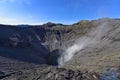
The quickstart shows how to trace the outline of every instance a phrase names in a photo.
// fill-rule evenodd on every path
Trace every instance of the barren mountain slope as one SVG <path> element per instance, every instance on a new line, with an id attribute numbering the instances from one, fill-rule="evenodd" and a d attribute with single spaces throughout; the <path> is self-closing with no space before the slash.
<path id="1" fill-rule="evenodd" d="M 91 20 L 93 21 L 84 20 L 71 25 L 66 25 L 50 23 L 50 22 L 46 24 L 40 25 L 31 26 L 29 25 L 19 25 L 15 26 L 7 25 L 0 25 L 0 79 L 3 80 L 108 80 L 108 76 L 112 80 L 119 80 L 118 78 L 120 58 L 120 34 L 119 36 L 120 30 L 120 20 L 118 19 L 99 19 L 97 20 Z M 115 77 L 110 77 L 113 73 Z M 105 72 L 108 71 L 108 73 Z M 99 74 L 102 73 L 104 74 Z"/>
<path id="2" fill-rule="evenodd" d="M 120 30 L 120 21 L 118 20 L 99 20 L 94 22 L 98 23 L 97 24 L 96 26 L 97 28 L 92 30 L 92 32 L 89 32 L 85 37 L 87 38 L 85 38 L 86 42 L 82 41 L 84 42 L 79 42 L 79 39 L 78 41 L 79 45 L 80 45 L 87 43 L 87 44 L 84 48 L 77 52 L 77 53 L 74 57 L 74 58 L 67 62 L 69 63 L 66 65 L 65 66 L 69 68 L 72 67 L 70 68 L 77 69 L 95 71 L 104 70 L 109 68 L 118 67 L 120 66 L 119 64 L 120 62 L 120 34 L 119 36 Z M 100 28 L 98 27 L 102 27 L 102 29 Z M 80 37 L 83 38 L 84 38 L 84 37 Z"/>

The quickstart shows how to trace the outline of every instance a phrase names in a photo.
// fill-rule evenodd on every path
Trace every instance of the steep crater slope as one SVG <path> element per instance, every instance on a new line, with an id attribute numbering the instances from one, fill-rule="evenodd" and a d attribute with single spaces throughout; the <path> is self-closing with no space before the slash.
<path id="1" fill-rule="evenodd" d="M 9 79 L 9 78 L 13 79 L 13 76 L 18 78 L 14 79 L 16 80 L 19 78 L 24 79 L 22 78 L 26 78 L 29 80 L 30 75 L 34 80 L 38 78 L 39 79 L 37 80 L 45 78 L 43 77 L 47 75 L 49 80 L 54 78 L 55 80 L 54 72 L 56 72 L 56 76 L 61 77 L 57 80 L 63 80 L 63 78 L 66 80 L 70 77 L 65 77 L 66 75 L 69 76 L 73 74 L 74 76 L 69 80 L 75 79 L 77 74 L 81 75 L 78 71 L 77 73 L 76 70 L 80 70 L 84 72 L 81 77 L 85 77 L 86 75 L 91 77 L 89 78 L 88 76 L 85 80 L 94 80 L 94 78 L 97 77 L 95 80 L 99 80 L 99 75 L 91 73 L 87 73 L 84 71 L 96 72 L 100 72 L 113 68 L 119 68 L 120 58 L 120 34 L 119 36 L 120 30 L 120 20 L 118 19 L 97 19 L 99 20 L 94 20 L 90 21 L 84 20 L 74 24 L 70 25 L 65 25 L 59 24 L 49 23 L 42 25 L 34 25 L 36 26 L 24 25 L 15 26 L 7 25 L 0 25 L 0 69 L 2 77 L 4 77 L 6 71 L 14 72 L 15 73 L 11 74 L 8 78 L 6 77 L 2 79 L 5 80 Z M 59 66 L 68 70 L 66 70 L 60 69 L 52 66 L 47 66 L 50 65 L 60 65 L 59 60 L 62 56 L 63 60 L 63 64 Z M 44 68 L 47 69 L 46 73 L 39 71 Z M 79 48 L 81 44 L 85 43 L 85 47 L 81 48 Z M 37 69 L 34 74 L 32 70 L 33 68 Z M 69 58 L 71 59 L 63 59 L 66 58 L 66 52 L 67 54 L 67 58 L 71 57 Z M 41 77 L 37 75 L 42 75 L 40 74 L 45 74 Z M 99 37 L 98 33 L 103 34 Z M 83 79 L 79 77 L 78 79 L 84 80 L 85 79 Z M 69 53 L 73 53 L 73 55 L 69 55 Z M 53 71 L 51 71 L 51 67 L 53 68 Z M 71 70 L 69 74 L 69 69 L 73 69 Z M 61 78 L 64 73 L 65 76 Z M 76 43 L 78 43 L 76 48 Z M 75 44 L 75 48 L 74 50 L 74 46 Z M 98 29 L 97 31 L 95 30 Z M 42 68 L 40 67 L 43 66 Z M 63 73 L 61 72 L 64 71 Z M 18 75 L 20 76 L 15 76 Z"/>
<path id="2" fill-rule="evenodd" d="M 49 58 L 48 55 L 49 55 L 53 54 L 52 53 L 56 55 L 57 52 L 55 51 L 59 51 L 58 52 L 64 48 L 65 48 L 70 45 L 74 42 L 74 40 L 80 36 L 84 35 L 89 30 L 86 30 L 90 28 L 87 24 L 87 26 L 82 26 L 78 27 L 79 24 L 69 25 L 56 24 L 52 23 L 49 22 L 49 23 L 41 25 L 34 26 L 24 25 L 13 26 L 9 25 L 0 25 L 0 56 L 9 58 L 22 61 L 28 62 L 32 63 L 45 64 L 47 63 L 52 65 L 54 64 L 58 64 L 56 60 L 55 62 L 57 63 L 52 63 L 52 59 L 50 62 L 49 60 L 51 56 Z M 81 31 L 81 30 L 77 32 L 78 29 L 74 29 L 74 25 L 79 28 L 82 29 L 84 27 L 84 30 Z M 84 23 L 91 24 L 88 21 Z M 57 60 L 57 58 L 54 59 Z M 75 35 L 77 36 L 74 36 Z"/>
<path id="3" fill-rule="evenodd" d="M 120 53 L 119 54 L 120 48 L 120 34 L 119 36 L 120 30 L 120 20 L 116 19 L 100 19 L 96 21 L 93 21 L 94 24 L 95 22 L 95 27 L 97 27 L 90 32 L 83 36 L 78 39 L 74 45 L 70 46 L 71 47 L 66 50 L 69 50 L 69 54 L 71 50 L 68 49 L 74 49 L 72 48 L 76 49 L 76 47 L 73 47 L 76 45 L 78 49 L 77 54 L 72 57 L 72 59 L 65 64 L 64 67 L 73 69 L 77 69 L 93 71 L 100 72 L 98 71 L 103 71 L 107 69 L 114 68 L 118 68 L 120 65 L 119 66 L 120 61 L 120 57 L 119 59 Z M 76 52 L 75 49 L 74 52 Z M 82 49 L 81 47 L 82 45 Z"/>

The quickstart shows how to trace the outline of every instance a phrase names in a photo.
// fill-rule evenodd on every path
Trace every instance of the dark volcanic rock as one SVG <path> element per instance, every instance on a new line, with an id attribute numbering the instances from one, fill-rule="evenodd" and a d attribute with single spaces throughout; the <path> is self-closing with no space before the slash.
<path id="1" fill-rule="evenodd" d="M 58 66 L 59 64 L 58 60 L 61 55 L 63 54 L 64 50 L 57 49 L 53 51 L 46 56 L 46 61 L 48 65 L 51 65 Z"/>
<path id="2" fill-rule="evenodd" d="M 0 78 L 3 80 L 14 80 L 12 79 L 17 80 L 100 80 L 100 78 L 97 73 L 83 73 L 79 71 L 68 70 L 63 68 L 48 67 L 43 68 L 39 66 L 37 69 L 34 67 L 32 69 L 28 69 L 19 71 L 13 71 L 11 74 L 10 72 L 8 77 L 7 75 L 3 77 Z M 7 71 L 6 74 L 8 74 Z"/>
<path id="3" fill-rule="evenodd" d="M 0 79 L 2 79 L 5 74 L 1 71 L 0 72 Z"/>
<path id="4" fill-rule="evenodd" d="M 99 20 L 94 20 L 90 21 L 86 20 L 81 21 L 72 25 L 65 25 L 52 23 L 48 23 L 43 25 L 38 25 L 32 26 L 28 25 L 26 26 L 22 25 L 18 26 L 4 25 L 0 25 L 0 79 L 3 80 L 102 80 L 99 78 L 101 78 L 98 72 L 104 70 L 108 69 L 106 68 L 111 68 L 119 66 L 120 60 L 120 53 L 119 55 L 120 49 L 120 34 L 119 36 L 120 30 L 120 20 L 118 19 L 97 19 Z M 91 45 L 82 50 L 77 52 L 72 59 L 63 65 L 62 68 L 54 67 L 59 65 L 58 60 L 62 53 L 63 54 L 65 49 L 72 45 L 76 42 L 76 39 L 86 36 L 87 38 L 89 31 L 90 33 L 92 29 L 97 27 L 101 27 L 104 23 L 108 23 L 105 25 L 103 25 L 107 28 L 105 30 L 110 28 L 110 30 L 100 38 L 102 41 L 94 47 Z M 104 77 L 108 76 L 107 78 L 109 78 L 108 74 L 106 72 Z M 105 40 L 109 40 L 105 42 L 111 42 L 109 43 L 104 43 Z M 98 33 L 100 32 L 95 32 Z"/>

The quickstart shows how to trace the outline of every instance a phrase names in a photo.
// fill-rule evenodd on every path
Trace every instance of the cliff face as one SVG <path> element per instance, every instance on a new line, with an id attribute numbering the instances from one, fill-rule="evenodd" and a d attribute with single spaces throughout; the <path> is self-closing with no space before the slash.
<path id="1" fill-rule="evenodd" d="M 43 68 L 40 67 L 43 66 L 47 69 L 48 73 L 53 73 L 51 74 L 47 74 L 45 75 L 49 77 L 48 79 L 50 80 L 49 76 L 53 76 L 51 78 L 51 80 L 56 77 L 53 75 L 54 71 L 56 72 L 56 76 L 60 77 L 58 80 L 66 80 L 68 79 L 64 77 L 69 74 L 69 69 L 72 69 L 72 73 L 70 72 L 74 76 L 69 79 L 70 80 L 74 79 L 77 74 L 79 74 L 80 78 L 77 79 L 80 80 L 90 80 L 86 78 L 85 79 L 82 77 L 89 76 L 91 80 L 99 80 L 100 78 L 98 74 L 96 72 L 95 74 L 91 73 L 82 73 L 76 72 L 76 70 L 80 70 L 84 72 L 85 71 L 100 72 L 110 68 L 118 68 L 120 65 L 118 64 L 120 61 L 120 53 L 119 55 L 120 47 L 119 49 L 120 43 L 119 44 L 120 38 L 120 34 L 119 36 L 120 30 L 120 20 L 118 19 L 100 19 L 96 20 L 91 20 L 93 21 L 84 20 L 74 24 L 70 25 L 68 25 L 49 23 L 41 25 L 29 26 L 31 25 L 18 25 L 14 26 L 8 25 L 0 25 L 0 67 L 1 73 L 0 73 L 3 77 L 0 79 L 7 80 L 10 78 L 16 77 L 15 75 L 19 73 L 11 74 L 10 74 L 8 79 L 3 76 L 6 69 L 9 73 L 9 69 L 11 69 L 13 73 L 15 70 L 19 71 L 19 69 L 25 76 L 25 73 L 27 77 L 33 74 L 28 75 L 26 69 L 29 68 L 28 72 L 32 73 L 31 68 L 33 68 L 37 69 L 39 65 L 39 70 Z M 64 72 L 63 73 L 54 67 L 52 72 L 49 69 L 49 65 L 59 65 L 58 61 L 58 57 L 65 56 L 66 52 L 70 52 L 66 54 L 68 55 L 67 59 L 70 55 L 69 53 L 73 54 L 70 60 L 69 60 L 64 63 L 60 67 L 66 68 L 68 70 L 63 70 Z M 39 71 L 38 74 L 34 74 L 34 75 L 34 79 L 37 75 L 44 74 L 44 71 L 42 72 Z M 85 47 L 81 48 L 79 48 L 83 43 Z M 61 78 L 61 74 L 65 74 L 66 75 L 62 78 Z M 21 70 L 25 69 L 25 71 L 21 71 Z M 37 78 L 33 80 L 39 80 Z M 23 76 L 21 73 L 20 77 Z M 77 45 L 77 49 L 76 51 L 76 47 Z M 43 77 L 39 78 L 42 79 Z M 96 76 L 96 79 L 92 79 L 95 78 Z M 14 65 L 14 67 L 11 66 Z M 21 80 L 23 80 L 22 77 Z M 29 77 L 28 80 L 30 80 Z"/>

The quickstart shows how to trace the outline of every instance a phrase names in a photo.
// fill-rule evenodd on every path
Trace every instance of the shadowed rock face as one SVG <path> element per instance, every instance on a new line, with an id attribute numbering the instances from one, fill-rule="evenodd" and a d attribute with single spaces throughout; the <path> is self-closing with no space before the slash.
<path id="1" fill-rule="evenodd" d="M 42 25 L 33 26 L 27 25 L 14 26 L 8 25 L 0 25 L 0 79 L 5 80 L 57 80 L 96 80 L 107 79 L 99 76 L 102 76 L 98 73 L 94 73 L 99 71 L 100 70 L 105 70 L 108 68 L 115 68 L 119 66 L 120 60 L 120 53 L 119 55 L 120 47 L 119 49 L 120 43 L 119 44 L 120 38 L 120 34 L 119 36 L 120 30 L 120 20 L 118 19 L 97 19 L 99 20 L 94 20 L 90 21 L 86 20 L 81 21 L 72 25 L 65 25 L 61 24 L 49 23 Z M 82 38 L 84 36 L 89 36 L 88 33 L 90 33 L 92 29 L 97 27 L 104 23 L 108 23 L 105 27 L 109 28 L 112 27 L 110 31 L 109 32 L 100 38 L 104 40 L 107 38 L 110 42 L 109 44 L 103 43 L 105 41 L 101 41 L 99 45 L 94 45 L 96 46 L 90 45 L 86 47 L 86 48 L 76 52 L 78 53 L 74 55 L 71 60 L 67 62 L 62 66 L 60 66 L 64 68 L 55 68 L 57 67 L 54 67 L 59 65 L 58 60 L 59 57 L 64 54 L 65 50 L 67 49 L 75 43 L 78 38 Z M 87 72 L 87 71 L 91 71 L 92 72 Z M 89 42 L 91 41 L 86 41 Z"/>
<path id="2" fill-rule="evenodd" d="M 3 76 L 5 75 L 3 71 L 2 73 L 0 70 L 0 80 L 2 77 Z"/>
<path id="3" fill-rule="evenodd" d="M 32 26 L 26 25 L 29 27 L 25 27 L 25 25 L 16 26 L 6 25 L 0 25 L 0 56 L 8 58 L 17 60 L 22 61 L 33 63 L 41 64 L 45 64 L 47 63 L 51 65 L 56 64 L 57 61 L 56 60 L 54 64 L 52 59 L 50 62 L 44 58 L 51 53 L 52 53 L 56 54 L 57 52 L 54 53 L 55 48 L 56 49 L 59 49 L 62 44 L 61 40 L 62 34 L 68 33 L 70 30 L 71 29 L 67 29 L 65 30 L 61 28 L 60 30 L 57 28 L 54 29 L 55 26 L 58 26 L 56 25 L 63 26 L 65 25 L 56 24 L 58 25 L 52 23 L 48 23 L 43 25 L 37 26 Z M 54 27 L 50 27 L 53 26 L 54 26 Z M 45 62 L 47 61 L 49 62 Z M 53 63 L 50 63 L 51 62 Z"/>
<path id="4" fill-rule="evenodd" d="M 61 55 L 62 55 L 64 51 L 59 49 L 57 49 L 53 51 L 46 56 L 46 58 L 47 62 L 46 60 L 47 64 L 51 65 L 58 66 L 59 64 L 58 60 Z"/>

